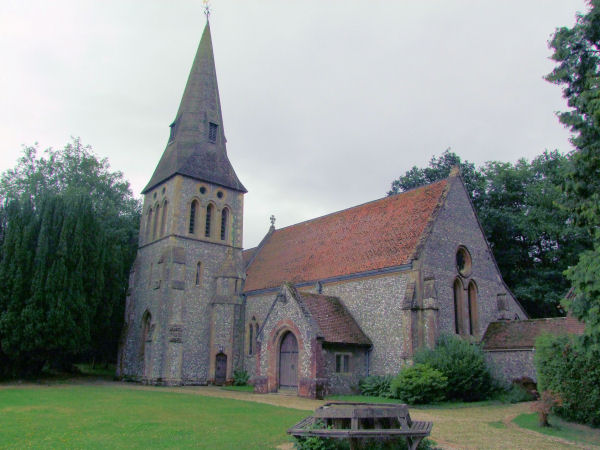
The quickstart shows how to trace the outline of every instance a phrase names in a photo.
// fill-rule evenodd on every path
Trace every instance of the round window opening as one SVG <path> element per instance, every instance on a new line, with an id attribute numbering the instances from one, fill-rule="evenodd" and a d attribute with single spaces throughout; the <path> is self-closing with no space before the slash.
<path id="1" fill-rule="evenodd" d="M 220 198 L 224 197 L 223 196 L 223 192 L 222 191 L 218 191 L 217 193 L 217 197 Z"/>
<path id="2" fill-rule="evenodd" d="M 202 186 L 199 189 L 199 191 L 201 194 L 205 194 L 206 192 L 206 187 Z"/>
<path id="3" fill-rule="evenodd" d="M 472 266 L 471 261 L 471 257 L 468 251 L 465 247 L 459 247 L 456 254 L 456 264 L 459 274 L 465 277 L 469 276 L 471 272 Z"/>

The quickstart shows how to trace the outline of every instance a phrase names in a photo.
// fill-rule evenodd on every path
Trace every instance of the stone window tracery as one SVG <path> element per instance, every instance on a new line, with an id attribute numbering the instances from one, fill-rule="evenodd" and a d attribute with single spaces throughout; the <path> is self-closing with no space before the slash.
<path id="1" fill-rule="evenodd" d="M 153 239 L 157 239 L 158 228 L 158 224 L 160 217 L 160 205 L 157 205 L 156 208 L 154 216 L 153 225 Z"/>

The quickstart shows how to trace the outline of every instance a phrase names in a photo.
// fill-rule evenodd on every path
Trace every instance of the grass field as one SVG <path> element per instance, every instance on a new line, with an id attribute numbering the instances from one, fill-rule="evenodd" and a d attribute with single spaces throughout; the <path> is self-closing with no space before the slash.
<path id="1" fill-rule="evenodd" d="M 284 431 L 324 402 L 289 396 L 255 394 L 240 389 L 228 390 L 216 387 L 183 387 L 163 388 L 82 378 L 73 380 L 53 380 L 51 386 L 35 385 L 0 384 L 0 448 L 167 448 L 256 449 L 273 448 L 290 440 Z M 538 430 L 535 417 L 530 412 L 530 404 L 503 404 L 499 402 L 449 403 L 424 407 L 410 407 L 412 419 L 432 421 L 434 425 L 431 437 L 441 448 L 471 448 L 568 449 L 578 445 L 585 448 L 600 448 L 600 430 L 554 420 L 555 428 Z M 344 396 L 327 400 L 372 401 L 376 399 L 366 397 Z"/>
<path id="2" fill-rule="evenodd" d="M 257 403 L 243 401 L 167 392 L 134 390 L 120 387 L 96 386 L 59 386 L 50 388 L 0 389 L 0 448 L 176 448 L 187 447 L 236 449 L 255 448 L 271 448 L 288 440 L 285 430 L 305 416 L 307 412 Z"/>

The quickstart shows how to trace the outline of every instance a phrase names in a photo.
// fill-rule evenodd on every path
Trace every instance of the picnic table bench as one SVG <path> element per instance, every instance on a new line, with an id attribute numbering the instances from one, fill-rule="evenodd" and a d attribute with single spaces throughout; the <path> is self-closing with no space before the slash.
<path id="1" fill-rule="evenodd" d="M 359 449 L 361 441 L 372 439 L 382 439 L 405 438 L 410 450 L 415 450 L 421 441 L 430 434 L 433 422 L 415 421 L 411 420 L 407 405 L 403 404 L 381 404 L 365 403 L 331 402 L 317 408 L 312 416 L 307 417 L 286 431 L 296 437 L 308 437 L 315 436 L 323 438 L 349 439 L 351 449 Z"/>

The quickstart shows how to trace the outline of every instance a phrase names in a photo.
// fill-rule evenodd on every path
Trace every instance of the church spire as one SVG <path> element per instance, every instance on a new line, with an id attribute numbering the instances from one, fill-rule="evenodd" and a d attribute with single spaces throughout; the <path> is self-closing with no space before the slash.
<path id="1" fill-rule="evenodd" d="M 239 180 L 227 157 L 226 146 L 211 36 L 208 19 L 200 42 L 174 122 L 170 126 L 171 130 L 168 143 L 159 163 L 143 193 L 148 191 L 165 180 L 177 174 L 212 183 L 243 192 L 247 192 Z"/>

